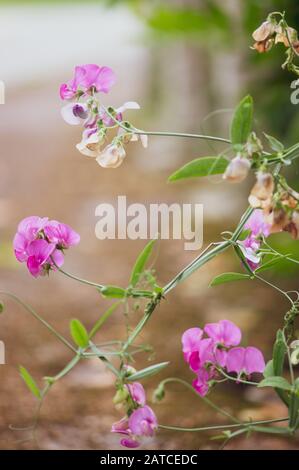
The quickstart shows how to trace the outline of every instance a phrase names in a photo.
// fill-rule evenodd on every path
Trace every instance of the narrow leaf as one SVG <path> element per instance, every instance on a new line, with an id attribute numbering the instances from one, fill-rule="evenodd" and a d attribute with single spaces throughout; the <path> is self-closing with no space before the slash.
<path id="1" fill-rule="evenodd" d="M 278 376 L 271 376 L 273 377 L 268 377 L 262 380 L 258 385 L 259 388 L 264 387 L 271 387 L 290 391 L 292 390 L 292 386 L 291 385 L 285 378 Z"/>
<path id="2" fill-rule="evenodd" d="M 136 381 L 144 378 L 158 373 L 159 372 L 169 364 L 169 362 L 164 362 L 154 365 L 150 366 L 139 371 L 134 374 L 130 375 L 127 379 L 129 381 Z"/>
<path id="3" fill-rule="evenodd" d="M 267 363 L 263 374 L 265 378 L 271 377 L 275 375 L 274 373 L 273 364 L 273 360 L 269 360 Z"/>
<path id="4" fill-rule="evenodd" d="M 130 279 L 130 284 L 133 288 L 134 287 L 136 286 L 139 280 L 141 275 L 145 268 L 145 266 L 152 252 L 156 240 L 150 240 L 145 247 L 141 252 L 138 257 L 133 268 Z"/>
<path id="5" fill-rule="evenodd" d="M 210 287 L 219 285 L 224 283 L 242 280 L 246 279 L 250 279 L 250 275 L 248 274 L 239 273 L 231 272 L 227 272 L 229 273 L 224 273 L 215 277 L 211 282 Z"/>
<path id="6" fill-rule="evenodd" d="M 89 341 L 89 337 L 87 332 L 85 328 L 81 322 L 77 319 L 73 319 L 70 323 L 70 329 L 72 337 L 77 346 L 84 348 L 88 345 Z"/>
<path id="7" fill-rule="evenodd" d="M 265 133 L 264 134 L 271 148 L 274 152 L 283 152 L 284 150 L 284 145 L 278 140 L 274 137 Z"/>
<path id="8" fill-rule="evenodd" d="M 253 101 L 251 96 L 248 95 L 244 98 L 243 98 L 236 108 L 233 117 L 231 125 L 230 133 L 231 137 L 231 141 L 233 145 L 244 144 L 247 140 L 252 129 L 253 113 Z"/>
<path id="9" fill-rule="evenodd" d="M 208 156 L 206 157 L 201 157 L 189 162 L 185 165 L 172 174 L 168 179 L 169 183 L 170 182 L 176 181 L 181 179 L 197 177 L 202 177 L 219 174 L 223 174 L 228 166 L 228 160 L 223 157 L 212 157 Z"/>
<path id="10" fill-rule="evenodd" d="M 21 367 L 20 365 L 19 370 L 21 376 L 28 388 L 36 398 L 40 400 L 41 398 L 41 393 L 35 381 L 28 371 L 22 366 Z"/>

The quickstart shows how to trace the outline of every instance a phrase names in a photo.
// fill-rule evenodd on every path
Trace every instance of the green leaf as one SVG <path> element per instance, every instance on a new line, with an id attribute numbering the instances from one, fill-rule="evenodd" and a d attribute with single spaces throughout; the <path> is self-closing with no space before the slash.
<path id="1" fill-rule="evenodd" d="M 40 400 L 41 398 L 41 393 L 35 381 L 28 371 L 22 366 L 19 366 L 19 371 L 21 376 L 28 388 L 36 398 Z"/>
<path id="2" fill-rule="evenodd" d="M 276 152 L 280 153 L 284 151 L 284 145 L 278 140 L 276 138 L 265 133 L 264 134 L 264 135 L 268 141 L 269 144 L 271 149 L 275 152 Z"/>
<path id="3" fill-rule="evenodd" d="M 228 166 L 228 160 L 221 156 L 217 157 L 212 157 L 209 156 L 205 157 L 198 158 L 189 162 L 185 165 L 172 174 L 168 179 L 169 182 L 173 182 L 181 179 L 197 177 L 202 177 L 219 174 L 223 174 Z"/>
<path id="4" fill-rule="evenodd" d="M 284 338 L 283 332 L 280 330 L 278 330 L 275 345 L 274 343 L 273 354 L 273 366 L 274 374 L 277 375 L 281 375 L 283 371 L 284 360 L 287 350 L 287 349 Z"/>
<path id="5" fill-rule="evenodd" d="M 282 330 L 277 330 L 276 340 L 273 349 L 273 371 L 275 376 L 281 376 L 283 372 L 284 361 L 287 350 L 284 337 Z M 276 387 L 276 391 L 281 400 L 288 406 L 289 404 L 289 399 L 284 392 L 280 389 Z"/>
<path id="6" fill-rule="evenodd" d="M 144 378 L 158 373 L 159 372 L 169 364 L 169 362 L 163 362 L 158 364 L 150 366 L 139 371 L 131 375 L 127 378 L 127 381 L 136 381 Z"/>
<path id="7" fill-rule="evenodd" d="M 245 144 L 247 140 L 252 129 L 253 115 L 253 101 L 251 96 L 249 95 L 243 98 L 236 108 L 233 117 L 230 131 L 231 141 L 233 146 L 241 144 Z"/>
<path id="8" fill-rule="evenodd" d="M 263 264 L 258 268 L 254 271 L 257 273 L 259 273 L 267 270 L 272 268 L 274 266 L 280 262 L 284 260 L 285 257 L 284 256 L 281 256 L 273 258 L 272 259 L 268 261 Z"/>
<path id="9" fill-rule="evenodd" d="M 130 285 L 134 288 L 137 284 L 148 260 L 152 252 L 156 239 L 149 241 L 145 247 L 141 252 L 138 257 L 133 268 L 130 279 Z"/>
<path id="10" fill-rule="evenodd" d="M 4 303 L 2 302 L 0 302 L 0 312 L 1 314 L 4 310 Z"/>
<path id="11" fill-rule="evenodd" d="M 215 277 L 211 282 L 210 287 L 219 285 L 224 283 L 242 280 L 246 279 L 250 279 L 250 275 L 248 274 L 239 273 L 231 272 L 227 272 L 229 273 L 224 273 Z"/>
<path id="12" fill-rule="evenodd" d="M 292 390 L 292 386 L 291 385 L 285 378 L 278 376 L 271 376 L 273 377 L 268 377 L 262 380 L 258 385 L 259 388 L 264 387 L 271 387 L 290 391 Z"/>
<path id="13" fill-rule="evenodd" d="M 275 375 L 274 372 L 273 365 L 273 361 L 272 359 L 267 362 L 267 363 L 263 374 L 265 378 L 271 377 Z"/>
<path id="14" fill-rule="evenodd" d="M 126 295 L 126 290 L 120 287 L 116 286 L 108 285 L 109 286 L 104 286 L 104 287 L 100 289 L 101 294 L 106 298 L 124 298 Z"/>
<path id="15" fill-rule="evenodd" d="M 70 329 L 72 337 L 77 346 L 84 348 L 89 344 L 89 337 L 87 331 L 82 323 L 77 319 L 73 319 L 70 323 Z"/>

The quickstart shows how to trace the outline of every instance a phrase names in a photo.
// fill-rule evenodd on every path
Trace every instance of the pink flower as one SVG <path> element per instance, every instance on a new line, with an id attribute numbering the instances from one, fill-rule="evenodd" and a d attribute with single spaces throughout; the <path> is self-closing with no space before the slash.
<path id="1" fill-rule="evenodd" d="M 59 248 L 66 249 L 72 246 L 77 245 L 80 241 L 80 235 L 74 231 L 71 227 L 67 225 L 54 220 L 52 220 L 46 224 L 44 228 L 44 232 L 46 236 L 50 243 L 55 243 Z"/>
<path id="2" fill-rule="evenodd" d="M 204 396 L 208 393 L 209 389 L 209 383 L 208 383 L 212 376 L 212 374 L 208 371 L 203 368 L 199 370 L 197 374 L 197 378 L 192 382 L 193 388 L 197 391 L 199 395 L 203 397 Z"/>
<path id="3" fill-rule="evenodd" d="M 191 353 L 197 350 L 200 341 L 203 335 L 203 330 L 199 329 L 201 328 L 191 328 L 185 331 L 182 336 L 182 342 L 184 358 L 186 362 L 188 362 L 190 357 Z"/>
<path id="4" fill-rule="evenodd" d="M 207 324 L 204 328 L 204 332 L 217 344 L 222 345 L 226 347 L 235 346 L 239 344 L 241 340 L 242 335 L 240 329 L 232 322 L 228 320 L 222 320 L 217 323 L 213 323 Z"/>
<path id="5" fill-rule="evenodd" d="M 145 390 L 144 389 L 141 383 L 135 382 L 131 384 L 126 384 L 126 387 L 129 392 L 131 397 L 135 403 L 139 405 L 144 406 L 146 402 Z"/>
<path id="6" fill-rule="evenodd" d="M 259 209 L 255 209 L 243 228 L 251 230 L 251 235 L 255 237 L 262 235 L 266 237 L 270 234 L 271 225 L 266 222 L 263 210 Z"/>
<path id="7" fill-rule="evenodd" d="M 64 256 L 61 250 L 66 249 L 79 243 L 80 237 L 71 227 L 53 220 L 51 221 L 47 218 L 41 218 L 36 216 L 32 216 L 24 219 L 19 223 L 17 232 L 13 240 L 13 245 L 16 258 L 20 262 L 27 262 L 27 266 L 30 273 L 35 277 L 49 272 L 50 269 L 55 270 L 63 265 L 64 260 Z"/>
<path id="8" fill-rule="evenodd" d="M 212 339 L 206 338 L 200 341 L 196 350 L 192 352 L 189 358 L 189 365 L 192 370 L 196 372 L 203 366 L 207 363 L 211 363 L 215 362 L 214 349 L 214 344 Z"/>
<path id="9" fill-rule="evenodd" d="M 28 254 L 27 265 L 28 269 L 33 276 L 36 277 L 47 272 L 47 267 L 48 259 L 55 249 L 55 244 L 50 244 L 45 240 L 40 239 L 32 241 L 28 247 Z"/>
<path id="10" fill-rule="evenodd" d="M 153 411 L 150 407 L 146 405 L 133 411 L 129 418 L 129 427 L 132 433 L 136 436 L 145 436 L 149 437 L 153 436 L 154 432 L 158 426 L 157 419 Z"/>
<path id="11" fill-rule="evenodd" d="M 108 93 L 115 82 L 116 78 L 114 73 L 111 68 L 105 66 L 101 67 L 97 65 L 93 64 L 85 64 L 87 65 L 76 66 L 75 71 L 74 78 L 68 82 L 61 85 L 60 89 L 60 93 L 61 99 L 66 100 L 71 99 L 75 97 L 78 91 L 85 93 L 91 90 L 93 86 L 96 92 L 101 92 Z"/>
<path id="12" fill-rule="evenodd" d="M 247 376 L 255 372 L 263 373 L 265 368 L 265 363 L 263 355 L 260 350 L 254 347 L 249 347 L 245 348 L 241 347 L 231 348 L 227 355 L 226 366 L 228 372 L 234 372 L 238 374 L 245 373 Z"/>
<path id="13" fill-rule="evenodd" d="M 260 264 L 261 259 L 261 255 L 257 253 L 260 247 L 261 242 L 253 236 L 249 235 L 244 241 L 238 242 L 238 245 L 251 269 L 254 270 L 258 268 Z"/>
<path id="14" fill-rule="evenodd" d="M 129 448 L 136 448 L 140 446 L 141 445 L 139 441 L 132 437 L 130 438 L 122 438 L 120 442 L 122 446 Z"/>

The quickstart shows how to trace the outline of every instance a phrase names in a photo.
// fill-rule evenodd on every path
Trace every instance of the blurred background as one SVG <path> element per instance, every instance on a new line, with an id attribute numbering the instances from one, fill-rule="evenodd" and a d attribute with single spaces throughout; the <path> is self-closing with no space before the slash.
<path id="1" fill-rule="evenodd" d="M 213 155 L 224 147 L 199 141 L 152 137 L 146 151 L 138 143 L 130 146 L 126 160 L 118 170 L 104 170 L 77 152 L 74 145 L 80 141 L 80 129 L 66 125 L 60 114 L 59 85 L 71 78 L 76 64 L 93 63 L 112 66 L 119 80 L 104 100 L 107 105 L 117 106 L 128 100 L 139 101 L 142 111 L 129 111 L 128 117 L 137 127 L 153 130 L 212 133 L 227 137 L 232 108 L 244 94 L 251 93 L 256 103 L 255 125 L 289 145 L 298 141 L 299 112 L 290 102 L 290 84 L 294 77 L 281 70 L 283 50 L 278 48 L 263 56 L 250 50 L 252 32 L 271 10 L 286 10 L 290 26 L 299 27 L 299 3 L 295 0 L 228 0 L 224 2 L 213 0 L 41 1 L 29 2 L 0 1 L 0 78 L 6 84 L 6 104 L 0 106 L 1 176 L 0 203 L 0 261 L 1 289 L 13 291 L 30 304 L 62 333 L 69 336 L 69 319 L 77 317 L 89 328 L 110 304 L 91 288 L 77 284 L 58 273 L 52 273 L 49 278 L 32 279 L 24 265 L 16 264 L 12 250 L 12 240 L 19 220 L 29 215 L 47 216 L 69 224 L 81 234 L 81 244 L 67 253 L 65 269 L 78 275 L 102 283 L 126 286 L 134 260 L 144 245 L 143 241 L 117 240 L 98 241 L 95 236 L 95 207 L 102 202 L 116 203 L 117 195 L 126 195 L 129 202 L 204 203 L 204 242 L 219 241 L 221 231 L 233 229 L 244 209 L 252 179 L 236 186 L 223 183 L 220 178 L 167 184 L 167 177 L 181 165 L 198 156 Z M 55 375 L 70 358 L 69 352 L 23 309 L 3 297 L 6 309 L 1 317 L 0 336 L 6 347 L 6 365 L 0 366 L 0 449 L 119 449 L 118 438 L 110 433 L 111 423 L 122 416 L 112 405 L 113 377 L 95 360 L 79 364 L 65 379 L 55 385 L 44 403 L 35 440 L 29 430 L 15 430 L 32 425 L 35 402 L 18 375 L 18 364 L 24 365 L 41 385 L 43 376 Z M 191 382 L 193 377 L 182 360 L 180 337 L 185 329 L 226 318 L 236 322 L 244 331 L 243 343 L 258 346 L 269 360 L 275 333 L 288 306 L 281 297 L 261 284 L 247 282 L 210 289 L 207 285 L 216 274 L 241 269 L 232 252 L 215 259 L 174 290 L 155 313 L 141 338 L 154 346 L 156 362 L 168 360 L 172 363 L 161 375 L 143 381 L 149 397 L 160 379 L 175 375 Z M 287 412 L 271 391 L 225 384 L 210 394 L 215 402 L 241 419 L 268 419 L 285 416 Z M 173 384 L 162 404 L 154 406 L 160 423 L 191 427 L 225 422 L 194 395 Z M 159 284 L 163 285 L 197 254 L 183 250 L 183 241 L 160 241 L 156 267 Z M 213 449 L 219 446 L 208 434 L 161 432 L 145 446 L 150 449 Z M 226 447 L 232 449 L 285 449 L 298 447 L 298 441 L 259 435 L 234 440 Z M 298 288 L 298 270 L 286 262 L 268 277 L 288 289 Z M 117 311 L 101 332 L 98 342 L 125 337 L 123 314 Z M 286 235 L 277 235 L 271 239 L 274 246 L 298 257 L 298 245 Z M 298 172 L 292 168 L 291 183 L 299 191 Z M 146 354 L 138 358 L 138 369 L 148 364 Z M 140 313 L 130 315 L 132 325 L 138 320 Z"/>

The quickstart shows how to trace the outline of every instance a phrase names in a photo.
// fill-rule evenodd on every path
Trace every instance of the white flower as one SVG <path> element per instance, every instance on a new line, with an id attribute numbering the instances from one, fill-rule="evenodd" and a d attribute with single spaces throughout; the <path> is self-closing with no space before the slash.
<path id="1" fill-rule="evenodd" d="M 78 144 L 76 146 L 80 153 L 86 156 L 95 158 L 98 157 L 101 152 L 101 147 L 105 139 L 103 132 L 102 134 L 96 129 L 86 129 L 83 133 L 82 137 L 82 141 Z"/>
<path id="2" fill-rule="evenodd" d="M 78 125 L 80 124 L 88 118 L 88 108 L 86 104 L 77 102 L 75 103 L 70 103 L 65 106 L 61 109 L 61 114 L 63 118 L 68 124 L 73 125 Z"/>
<path id="3" fill-rule="evenodd" d="M 244 158 L 243 158 L 239 155 L 237 155 L 229 164 L 226 169 L 225 173 L 223 175 L 223 179 L 225 179 L 231 182 L 237 182 L 237 183 L 242 181 L 246 178 L 251 167 L 250 161 L 248 159 Z"/>
<path id="4" fill-rule="evenodd" d="M 116 144 L 111 144 L 106 147 L 97 157 L 96 160 L 101 167 L 105 168 L 115 168 L 119 167 L 122 163 L 126 155 L 126 153 L 122 144 L 118 144 L 114 143 Z"/>
<path id="5" fill-rule="evenodd" d="M 140 109 L 140 105 L 137 102 L 131 101 L 127 102 L 125 102 L 122 106 L 116 109 L 116 113 L 122 113 L 127 110 L 132 109 Z"/>

